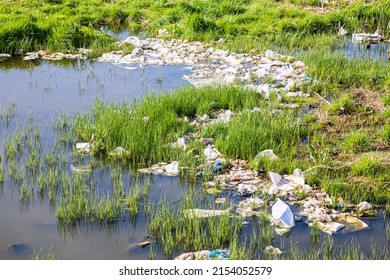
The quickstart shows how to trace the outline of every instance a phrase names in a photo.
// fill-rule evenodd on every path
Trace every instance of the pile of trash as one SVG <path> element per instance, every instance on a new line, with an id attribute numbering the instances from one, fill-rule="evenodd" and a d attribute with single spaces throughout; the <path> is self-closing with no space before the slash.
<path id="1" fill-rule="evenodd" d="M 56 61 L 64 59 L 84 59 L 88 58 L 86 56 L 90 51 L 89 49 L 81 48 L 80 47 L 77 54 L 67 54 L 60 52 L 53 53 L 49 54 L 49 53 L 43 50 L 41 50 L 37 52 L 32 52 L 26 53 L 23 59 L 28 61 L 31 60 L 42 59 L 47 60 Z"/>
<path id="2" fill-rule="evenodd" d="M 208 86 L 214 86 L 238 84 L 242 85 L 247 89 L 254 90 L 264 95 L 265 98 L 269 98 L 272 91 L 280 97 L 280 93 L 290 97 L 306 97 L 310 95 L 294 89 L 306 79 L 305 72 L 306 67 L 304 63 L 290 56 L 285 56 L 275 52 L 268 50 L 263 54 L 252 55 L 245 53 L 232 53 L 226 50 L 217 49 L 205 43 L 199 42 L 189 42 L 185 40 L 174 39 L 166 41 L 162 39 L 151 38 L 141 39 L 135 36 L 131 36 L 122 41 L 117 42 L 118 45 L 130 44 L 134 46 L 132 53 L 124 55 L 123 51 L 114 51 L 102 55 L 97 60 L 101 62 L 110 62 L 120 67 L 131 70 L 148 65 L 188 65 L 192 73 L 183 77 L 197 88 Z"/>
<path id="3" fill-rule="evenodd" d="M 184 253 L 176 257 L 175 260 L 224 260 L 229 258 L 230 252 L 226 249 L 217 249 L 212 251 L 208 250 L 203 250 L 194 252 L 190 252 Z"/>
<path id="4" fill-rule="evenodd" d="M 364 222 L 348 213 L 341 213 L 336 210 L 339 205 L 334 205 L 333 199 L 326 193 L 312 187 L 305 182 L 305 173 L 299 169 L 295 169 L 292 175 L 283 175 L 273 172 L 268 172 L 268 176 L 262 172 L 256 172 L 250 169 L 247 161 L 239 160 L 229 160 L 229 168 L 220 174 L 215 174 L 212 181 L 203 184 L 210 189 L 214 190 L 217 184 L 219 189 L 232 191 L 241 199 L 235 206 L 236 213 L 244 217 L 253 216 L 268 216 L 274 226 L 277 233 L 282 235 L 287 232 L 295 226 L 295 222 L 302 221 L 306 223 L 310 226 L 316 226 L 321 230 L 327 233 L 332 234 L 342 229 L 344 233 L 364 229 L 368 227 Z M 207 161 L 215 166 L 219 166 L 220 162 L 223 158 L 220 152 L 210 145 L 205 148 L 205 156 Z M 356 206 L 352 205 L 358 213 L 367 214 L 371 211 L 372 205 L 367 202 L 362 202 Z M 264 157 L 273 160 L 278 158 L 271 149 L 261 151 L 255 158 Z M 275 197 L 276 199 L 271 208 L 271 213 L 264 207 L 265 203 L 261 197 Z M 223 210 L 208 210 L 202 209 L 202 213 L 208 213 L 208 215 L 198 215 L 198 217 L 208 217 L 211 212 L 219 215 L 226 214 Z M 293 212 L 288 204 L 299 204 L 298 210 Z M 198 211 L 200 209 L 192 209 Z"/>
<path id="5" fill-rule="evenodd" d="M 231 121 L 233 117 L 234 113 L 230 110 L 218 109 L 218 110 L 209 115 L 205 114 L 201 116 L 199 116 L 193 121 L 190 124 L 198 128 L 204 127 L 205 125 L 219 123 L 227 123 Z"/>
<path id="6" fill-rule="evenodd" d="M 0 61 L 5 60 L 11 58 L 11 55 L 9 54 L 4 53 L 0 53 Z"/>
<path id="7" fill-rule="evenodd" d="M 204 183 L 207 193 L 214 193 L 228 191 L 234 193 L 238 199 L 233 208 L 223 210 L 211 209 L 186 209 L 183 214 L 191 218 L 204 218 L 232 214 L 234 209 L 239 216 L 247 217 L 255 215 L 260 216 L 268 216 L 278 234 L 283 234 L 293 228 L 296 222 L 302 221 L 323 231 L 330 234 L 341 231 L 346 232 L 364 229 L 368 227 L 364 222 L 348 213 L 341 213 L 335 209 L 341 209 L 329 195 L 307 184 L 304 171 L 296 168 L 293 173 L 282 175 L 274 172 L 256 171 L 251 169 L 246 160 L 226 160 L 214 145 L 214 139 L 197 137 L 203 143 L 205 163 L 199 169 L 208 168 L 212 170 L 213 180 Z M 147 65 L 190 65 L 192 73 L 183 77 L 196 87 L 238 84 L 249 90 L 254 90 L 268 99 L 272 93 L 279 97 L 307 97 L 311 95 L 296 89 L 306 80 L 304 63 L 292 57 L 279 54 L 269 50 L 262 54 L 253 55 L 249 54 L 233 53 L 215 48 L 205 43 L 172 39 L 168 41 L 152 38 L 142 39 L 132 36 L 117 44 L 130 44 L 134 46 L 132 53 L 125 55 L 120 51 L 103 54 L 97 61 L 108 62 L 130 70 Z M 209 124 L 230 122 L 237 113 L 223 109 L 214 104 L 212 113 L 198 116 L 190 122 L 188 117 L 182 118 L 198 130 Z M 180 174 L 179 163 L 175 161 L 169 163 L 159 163 L 147 168 L 139 169 L 138 172 L 176 176 Z M 209 258 L 210 250 L 182 254 L 176 259 L 198 259 Z M 192 136 L 183 135 L 170 145 L 185 150 L 189 142 L 194 140 Z M 258 161 L 262 157 L 272 160 L 279 159 L 272 150 L 268 149 L 258 153 L 254 161 Z M 371 207 L 366 201 L 353 208 L 360 213 L 370 211 Z M 223 205 L 226 201 L 226 197 L 219 197 L 214 203 Z M 119 146 L 112 154 L 117 155 L 127 152 Z M 297 108 L 297 104 L 286 104 L 284 108 Z M 89 150 L 89 145 L 80 145 L 80 150 Z M 269 252 L 280 254 L 278 250 L 269 247 Z M 291 204 L 298 204 L 297 210 L 291 210 Z M 257 112 L 260 108 L 253 108 L 250 112 Z M 281 111 L 276 109 L 272 113 L 277 115 Z M 262 198 L 267 198 L 267 204 Z"/>
<path id="8" fill-rule="evenodd" d="M 361 43 L 369 42 L 374 44 L 378 44 L 379 42 L 383 40 L 383 36 L 381 35 L 379 30 L 378 29 L 373 33 L 353 33 L 352 36 L 352 42 L 356 44 Z"/>
<path id="9" fill-rule="evenodd" d="M 205 218 L 231 214 L 233 209 L 241 217 L 260 216 L 268 216 L 274 226 L 277 233 L 281 235 L 289 231 L 295 226 L 295 222 L 302 221 L 311 226 L 315 226 L 327 233 L 332 234 L 339 231 L 348 232 L 364 229 L 368 227 L 364 222 L 350 214 L 337 211 L 344 202 L 340 200 L 337 202 L 327 194 L 306 184 L 305 173 L 299 169 L 295 169 L 293 174 L 281 175 L 275 172 L 255 171 L 250 168 L 247 160 L 226 160 L 221 153 L 212 144 L 212 139 L 202 139 L 205 146 L 204 151 L 205 165 L 212 169 L 213 180 L 204 183 L 205 191 L 209 193 L 218 193 L 227 190 L 234 193 L 239 199 L 234 206 L 227 209 L 186 209 L 183 214 L 190 218 Z M 170 163 L 163 162 L 155 164 L 148 168 L 138 169 L 139 173 L 158 174 L 169 176 L 178 176 L 180 173 L 179 164 L 176 160 Z M 353 208 L 359 215 L 368 214 L 372 211 L 372 205 L 364 201 L 357 205 L 349 205 L 349 208 Z M 254 159 L 258 160 L 262 157 L 275 161 L 279 158 L 270 148 L 259 152 Z M 93 145 L 93 136 L 90 142 L 82 143 L 76 143 L 76 149 L 85 153 L 89 153 Z M 184 149 L 191 138 L 187 136 L 182 136 L 173 144 Z M 118 147 L 109 155 L 119 157 L 128 153 L 124 148 Z M 265 207 L 265 203 L 262 197 L 273 198 L 274 202 L 270 211 Z M 215 204 L 223 204 L 227 201 L 227 197 L 218 197 Z M 91 172 L 91 169 L 85 170 L 71 166 L 73 172 Z M 298 210 L 292 211 L 289 204 L 299 204 Z M 222 116 L 230 115 L 229 113 Z"/>
<path id="10" fill-rule="evenodd" d="M 170 163 L 169 164 L 164 162 L 156 164 L 155 164 L 149 168 L 138 169 L 138 172 L 142 173 L 151 174 L 162 174 L 168 176 L 178 176 L 180 172 L 178 162 L 176 161 L 174 161 Z"/>

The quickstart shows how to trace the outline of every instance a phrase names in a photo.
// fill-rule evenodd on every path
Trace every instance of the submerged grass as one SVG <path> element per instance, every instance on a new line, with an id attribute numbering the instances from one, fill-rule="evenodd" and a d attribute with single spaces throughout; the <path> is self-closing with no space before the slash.
<path id="1" fill-rule="evenodd" d="M 227 215 L 222 215 L 217 217 L 201 218 L 189 216 L 183 213 L 183 209 L 190 209 L 195 206 L 192 201 L 187 200 L 182 207 L 178 208 L 170 205 L 166 203 L 159 206 L 154 215 L 150 217 L 150 222 L 149 226 L 151 231 L 158 239 L 161 243 L 164 253 L 171 256 L 176 251 L 193 251 L 202 250 L 205 248 L 216 249 L 228 247 L 231 241 L 233 236 L 237 236 L 240 232 L 242 227 L 242 220 L 238 217 L 230 217 Z"/>
<path id="2" fill-rule="evenodd" d="M 370 127 L 370 122 L 363 122 L 363 128 L 357 131 L 351 131 L 350 127 L 340 123 L 346 118 L 364 118 L 360 105 L 352 104 L 356 97 L 349 94 L 341 97 L 331 108 L 331 112 L 338 112 L 333 117 L 340 125 L 336 133 L 331 129 L 323 131 L 324 124 L 317 122 L 316 118 L 300 114 L 297 110 L 283 110 L 278 114 L 273 113 L 275 108 L 281 108 L 283 101 L 266 101 L 258 93 L 232 87 L 228 88 L 206 88 L 198 90 L 187 88 L 159 96 L 155 95 L 148 96 L 141 102 L 118 104 L 96 101 L 93 116 L 82 114 L 76 117 L 73 127 L 77 141 L 84 141 L 92 138 L 97 149 L 93 149 L 94 153 L 115 161 L 119 158 L 109 155 L 118 147 L 123 147 L 127 151 L 120 156 L 124 163 L 147 166 L 162 161 L 168 162 L 177 160 L 182 171 L 182 176 L 192 178 L 197 174 L 196 167 L 205 162 L 203 151 L 204 145 L 197 139 L 201 137 L 214 139 L 215 146 L 225 158 L 249 160 L 253 168 L 282 173 L 292 173 L 295 168 L 307 169 L 319 164 L 333 166 L 341 165 L 340 161 L 349 160 L 353 162 L 363 153 L 383 149 L 387 142 L 386 124 L 380 134 Z M 309 184 L 324 189 L 334 196 L 342 196 L 351 201 L 360 202 L 362 197 L 369 200 L 382 203 L 388 201 L 390 194 L 388 190 L 388 165 L 384 156 L 375 159 L 375 167 L 363 157 L 360 161 L 332 171 L 319 169 L 308 174 L 307 179 Z M 203 114 L 214 115 L 223 109 L 235 112 L 230 122 L 216 122 L 198 127 L 195 122 Z M 270 160 L 262 158 L 254 160 L 257 153 L 266 149 L 273 149 L 280 159 Z M 191 139 L 186 151 L 172 146 L 177 139 L 185 134 Z M 386 121 L 380 119 L 378 110 L 370 114 L 377 123 L 382 124 Z M 261 108 L 257 111 L 250 112 L 253 107 Z M 370 181 L 370 187 L 363 187 Z"/>
<path id="3" fill-rule="evenodd" d="M 162 96 L 153 96 L 145 97 L 143 101 L 132 106 L 128 104 L 117 105 L 111 104 L 105 104 L 101 100 L 95 103 L 93 123 L 80 122 L 82 126 L 76 127 L 77 131 L 89 131 L 95 134 L 95 139 L 101 139 L 104 144 L 104 150 L 107 154 L 119 146 L 126 148 L 128 159 L 134 163 L 166 161 L 175 159 L 180 151 L 172 147 L 170 143 L 175 142 L 177 138 L 187 133 L 195 132 L 194 127 L 184 120 L 184 116 L 193 119 L 198 115 L 209 113 L 217 102 L 220 108 L 235 110 L 254 107 L 261 99 L 257 93 L 249 93 L 242 90 L 224 88 L 214 90 L 208 89 L 198 91 L 188 88 L 175 92 Z M 91 135 L 83 137 L 89 139 Z"/>
<path id="4" fill-rule="evenodd" d="M 95 143 L 99 142 L 98 149 L 93 152 L 108 155 L 118 147 L 122 147 L 127 151 L 120 157 L 134 164 L 148 164 L 157 162 L 178 160 L 187 167 L 193 167 L 203 162 L 202 144 L 195 137 L 214 138 L 216 147 L 228 158 L 238 158 L 252 160 L 259 151 L 272 148 L 282 157 L 294 161 L 302 156 L 298 154 L 301 137 L 307 137 L 308 129 L 296 112 L 287 110 L 275 116 L 272 112 L 280 104 L 266 101 L 258 93 L 235 88 L 209 88 L 198 90 L 186 88 L 175 92 L 168 93 L 162 96 L 146 96 L 143 101 L 132 104 L 122 104 L 116 105 L 99 101 L 95 102 L 93 118 L 79 116 L 75 118 L 74 128 L 78 141 L 84 141 L 93 137 Z M 191 122 L 204 114 L 212 115 L 222 109 L 234 111 L 233 120 L 228 123 L 218 122 L 206 125 L 202 130 Z M 171 145 L 182 135 L 187 135 L 194 140 L 190 142 L 186 152 Z M 261 111 L 253 113 L 247 110 L 260 106 Z M 297 149 L 288 149 L 292 147 Z"/>
<path id="5" fill-rule="evenodd" d="M 288 252 L 279 257 L 266 254 L 262 250 L 274 240 L 274 230 L 267 219 L 261 218 L 254 223 L 256 227 L 249 235 L 243 229 L 243 218 L 228 215 L 204 219 L 185 217 L 182 210 L 197 207 L 211 208 L 215 206 L 205 203 L 205 197 L 199 199 L 203 204 L 194 204 L 198 197 L 190 196 L 181 204 L 160 203 L 156 206 L 146 202 L 148 189 L 147 182 L 143 189 L 137 183 L 127 188 L 122 180 L 128 171 L 118 164 L 118 158 L 109 154 L 119 145 L 128 151 L 121 157 L 122 163 L 149 164 L 161 161 L 179 160 L 181 166 L 194 168 L 203 161 L 203 145 L 196 137 L 213 137 L 217 148 L 228 158 L 250 159 L 254 167 L 282 173 L 290 173 L 296 168 L 306 169 L 316 164 L 338 165 L 338 157 L 355 160 L 349 167 L 336 170 L 316 170 L 307 177 L 308 183 L 328 193 L 334 198 L 342 197 L 345 203 L 365 200 L 387 205 L 390 201 L 388 164 L 381 158 L 361 155 L 367 151 L 374 153 L 371 140 L 382 137 L 381 141 L 386 138 L 385 133 L 359 132 L 350 132 L 332 136 L 315 124 L 316 118 L 303 116 L 300 111 L 283 109 L 279 114 L 273 113 L 274 109 L 282 107 L 284 101 L 266 101 L 258 93 L 235 88 L 207 88 L 200 90 L 187 88 L 164 95 L 152 95 L 139 102 L 118 104 L 96 101 L 93 114 L 82 113 L 71 120 L 62 115 L 54 122 L 55 132 L 61 135 L 65 132 L 59 151 L 50 150 L 42 153 L 40 146 L 40 132 L 36 128 L 33 119 L 29 120 L 25 128 L 19 130 L 3 144 L 8 179 L 20 186 L 20 201 L 26 204 L 36 191 L 48 197 L 55 205 L 56 216 L 60 225 L 117 223 L 127 219 L 127 214 L 135 218 L 141 211 L 149 217 L 148 226 L 165 254 L 172 256 L 183 252 L 207 249 L 230 249 L 230 258 L 237 259 L 269 258 L 274 259 L 360 259 L 364 256 L 358 246 L 353 246 L 349 249 L 335 246 L 329 241 L 324 241 L 320 232 L 314 228 L 310 231 L 313 246 L 310 250 L 302 251 L 291 245 Z M 72 152 L 76 141 L 91 141 L 97 146 L 93 150 L 96 156 L 86 160 L 84 155 L 73 153 L 73 160 L 80 164 L 88 164 L 92 169 L 110 167 L 112 188 L 102 191 L 94 187 L 94 173 L 68 174 L 69 163 L 64 151 Z M 212 116 L 222 109 L 230 109 L 235 113 L 231 122 L 210 124 L 198 128 L 192 121 L 206 113 Z M 271 147 L 280 158 L 274 161 L 262 159 L 255 162 L 254 158 L 259 151 Z M 171 145 L 177 138 L 185 134 L 193 138 L 185 152 Z M 388 252 L 372 251 L 373 258 L 388 258 Z M 261 108 L 253 113 L 247 109 Z M 340 153 L 336 156 L 332 153 L 336 150 Z M 355 109 L 348 114 L 356 114 Z"/>
<path id="6" fill-rule="evenodd" d="M 380 28 L 386 35 L 390 16 L 389 2 L 384 0 L 370 2 L 357 0 L 353 5 L 343 5 L 342 1 L 332 2 L 327 13 L 316 13 L 320 1 L 275 1 L 271 0 L 209 1 L 112 1 L 94 0 L 8 1 L 0 2 L 0 51 L 17 54 L 42 48 L 72 52 L 81 47 L 93 48 L 93 55 L 117 48 L 112 37 L 99 31 L 101 26 L 116 29 L 127 28 L 133 32 L 144 31 L 156 36 L 158 29 L 166 28 L 172 37 L 206 41 L 216 46 L 215 41 L 222 37 L 226 40 L 217 47 L 227 47 L 232 51 L 254 53 L 270 48 L 300 57 L 309 66 L 307 73 L 312 79 L 305 89 L 310 93 L 318 93 L 330 99 L 331 103 L 323 107 L 320 100 L 303 101 L 318 109 L 315 113 L 302 115 L 300 110 L 286 110 L 280 105 L 287 100 L 275 101 L 265 100 L 257 93 L 232 87 L 228 88 L 183 89 L 160 96 L 150 95 L 139 101 L 116 104 L 99 100 L 95 102 L 93 113 L 89 112 L 80 114 L 71 119 L 62 114 L 54 123 L 57 142 L 55 146 L 63 152 L 49 151 L 42 155 L 39 130 L 30 119 L 27 126 L 4 140 L 4 157 L 0 161 L 0 184 L 7 180 L 17 185 L 21 202 L 28 202 L 36 190 L 42 198 L 46 196 L 55 207 L 59 224 L 116 223 L 126 218 L 126 213 L 135 218 L 142 211 L 149 215 L 149 227 L 166 255 L 193 250 L 229 248 L 233 259 L 275 258 L 290 259 L 361 259 L 365 257 L 357 244 L 347 244 L 340 248 L 334 245 L 331 238 L 325 240 L 317 228 L 310 228 L 310 236 L 315 249 L 300 252 L 295 245 L 291 245 L 287 254 L 277 257 L 264 254 L 263 249 L 273 241 L 273 228 L 266 219 L 260 218 L 249 236 L 243 233 L 242 218 L 225 215 L 206 219 L 190 218 L 183 215 L 183 209 L 194 208 L 195 197 L 187 198 L 183 204 L 173 205 L 161 202 L 156 208 L 147 202 L 147 187 L 140 191 L 138 183 L 127 188 L 122 180 L 125 173 L 117 163 L 148 166 L 156 162 L 179 160 L 182 175 L 192 179 L 197 172 L 196 167 L 205 162 L 200 137 L 214 138 L 216 147 L 226 158 L 248 159 L 253 168 L 289 174 L 296 168 L 306 169 L 318 165 L 329 165 L 330 169 L 315 169 L 307 174 L 307 183 L 330 194 L 333 199 L 342 198 L 345 203 L 367 201 L 386 205 L 390 204 L 389 167 L 387 158 L 365 153 L 389 153 L 389 104 L 390 66 L 384 62 L 350 58 L 333 50 L 339 23 L 351 31 L 363 26 L 368 33 Z M 69 163 L 64 151 L 73 151 L 75 142 L 89 142 L 93 143 L 92 152 L 95 156 L 86 161 L 90 172 L 77 175 L 68 173 Z M 92 180 L 95 168 L 104 169 L 107 163 L 112 164 L 112 187 L 107 192 L 97 191 Z M 204 114 L 213 115 L 222 109 L 234 111 L 233 119 L 227 123 L 218 122 L 199 128 L 192 122 Z M 366 105 L 353 91 L 354 87 L 380 91 L 379 99 Z M 15 114 L 16 107 L 12 104 L 0 111 L 0 118 L 8 125 Z M 265 149 L 273 149 L 280 159 L 272 161 L 265 159 L 254 160 L 256 154 Z M 171 145 L 184 134 L 192 140 L 184 151 Z M 74 152 L 72 160 L 82 165 L 86 164 L 83 155 Z M 373 249 L 372 258 L 389 258 L 388 251 L 378 252 Z M 119 146 L 127 151 L 119 156 L 112 153 Z M 282 108 L 280 115 L 272 112 L 277 108 Z M 248 112 L 258 106 L 260 111 Z"/>

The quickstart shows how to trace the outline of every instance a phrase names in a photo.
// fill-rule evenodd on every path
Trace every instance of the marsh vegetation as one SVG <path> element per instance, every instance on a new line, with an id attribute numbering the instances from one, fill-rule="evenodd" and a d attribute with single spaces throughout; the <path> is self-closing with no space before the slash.
<path id="1" fill-rule="evenodd" d="M 268 99 L 257 92 L 239 86 L 194 88 L 189 86 L 159 94 L 149 92 L 140 98 L 115 102 L 107 98 L 96 98 L 87 110 L 78 110 L 75 114 L 63 113 L 54 115 L 49 126 L 50 134 L 37 122 L 32 111 L 22 122 L 17 122 L 18 106 L 6 93 L 1 93 L 0 120 L 0 134 L 3 140 L 0 158 L 0 194 L 6 188 L 16 193 L 22 213 L 27 211 L 31 202 L 48 203 L 50 211 L 55 217 L 58 232 L 71 236 L 83 229 L 97 228 L 105 232 L 122 226 L 134 229 L 141 219 L 143 228 L 139 233 L 152 242 L 143 258 L 172 258 L 184 252 L 211 249 L 228 249 L 230 259 L 389 259 L 390 161 L 390 64 L 383 59 L 353 58 L 335 48 L 339 27 L 343 26 L 351 33 L 361 28 L 370 33 L 379 28 L 384 35 L 389 34 L 390 7 L 388 1 L 332 1 L 325 6 L 319 1 L 288 0 L 194 1 L 119 1 L 88 0 L 14 1 L 9 0 L 0 2 L 0 52 L 16 55 L 41 49 L 74 53 L 80 48 L 90 48 L 91 59 L 105 52 L 121 50 L 128 54 L 133 49 L 115 44 L 117 39 L 102 31 L 103 27 L 118 31 L 126 29 L 133 34 L 146 33 L 148 37 L 158 36 L 161 29 L 168 31 L 165 37 L 204 41 L 216 47 L 242 53 L 259 53 L 269 49 L 298 57 L 307 65 L 305 82 L 293 88 L 310 94 L 310 98 L 278 96 L 272 93 Z M 369 216 L 379 218 L 382 229 L 373 231 L 381 242 L 362 243 L 361 236 L 352 234 L 328 236 L 314 226 L 298 225 L 310 240 L 302 240 L 292 233 L 292 237 L 276 235 L 266 212 L 274 196 L 262 192 L 254 193 L 266 202 L 262 215 L 246 218 L 232 213 L 201 219 L 184 215 L 184 210 L 199 208 L 221 210 L 234 209 L 240 198 L 231 190 L 214 185 L 218 192 L 209 193 L 203 183 L 213 179 L 213 166 L 207 166 L 202 139 L 210 139 L 226 159 L 246 161 L 249 168 L 261 173 L 272 172 L 291 175 L 296 168 L 306 171 L 306 182 L 316 190 L 327 193 L 334 202 L 332 210 L 347 211 L 349 206 L 367 201 L 376 206 Z M 142 175 L 137 170 L 157 163 L 178 161 L 180 173 L 175 184 L 187 183 L 178 195 L 156 192 L 153 188 L 163 175 Z M 196 121 L 205 114 L 211 116 L 227 109 L 234 113 L 230 122 L 215 122 L 199 126 Z M 39 248 L 30 255 L 35 259 L 62 257 L 56 250 Z M 275 160 L 255 157 L 259 152 L 271 148 L 279 158 Z M 183 135 L 190 140 L 185 149 L 172 145 Z M 284 254 L 274 255 L 264 252 L 268 245 L 278 246 Z M 88 154 L 76 149 L 76 143 L 91 143 Z M 46 93 L 58 90 L 49 80 L 45 85 Z M 214 202 L 217 197 L 228 197 L 227 204 L 218 205 Z M 88 79 L 99 80 L 90 66 Z M 79 95 L 83 96 L 86 87 L 79 81 Z M 10 70 L 1 60 L 0 69 L 5 72 Z M 165 80 L 159 76 L 156 80 L 160 84 Z M 298 107 L 287 108 L 292 102 Z M 222 167 L 228 171 L 229 162 Z M 299 193 L 303 200 L 307 194 Z M 134 246 L 127 251 L 134 252 Z"/>

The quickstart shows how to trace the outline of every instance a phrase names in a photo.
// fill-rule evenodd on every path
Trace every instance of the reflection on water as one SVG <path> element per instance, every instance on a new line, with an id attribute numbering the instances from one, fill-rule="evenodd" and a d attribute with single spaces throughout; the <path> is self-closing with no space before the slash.
<path id="1" fill-rule="evenodd" d="M 362 44 L 357 43 L 355 44 L 350 37 L 346 36 L 338 39 L 335 48 L 336 51 L 343 51 L 348 57 L 355 58 L 363 58 L 377 60 L 388 60 L 387 50 L 390 50 L 390 43 L 388 42 L 382 41 L 377 44 L 371 44 L 368 48 L 366 43 L 360 43 Z"/>
<path id="2" fill-rule="evenodd" d="M 116 223 L 88 223 L 82 220 L 73 223 L 59 222 L 56 216 L 56 202 L 38 191 L 36 186 L 32 191 L 30 200 L 19 199 L 19 185 L 7 177 L 7 169 L 4 184 L 0 186 L 0 259 L 30 259 L 34 248 L 46 252 L 51 249 L 59 259 L 149 259 L 151 255 L 148 247 L 141 249 L 136 245 L 146 240 L 149 218 L 145 205 L 152 206 L 155 210 L 161 201 L 176 202 L 187 192 L 200 188 L 198 184 L 187 182 L 179 178 L 159 175 L 144 175 L 135 179 L 133 170 L 127 167 L 118 167 L 114 163 L 82 176 L 87 184 L 86 191 L 95 192 L 101 196 L 112 195 L 115 184 L 114 168 L 118 168 L 124 192 L 128 193 L 137 184 L 141 186 L 150 185 L 147 198 L 143 199 L 137 215 L 133 215 L 128 212 Z M 4 64 L 0 63 L 0 101 L 2 108 L 13 103 L 17 106 L 15 116 L 7 123 L 3 118 L 0 122 L 0 138 L 2 142 L 28 121 L 30 109 L 33 118 L 40 128 L 42 153 L 56 147 L 53 156 L 65 160 L 59 166 L 67 176 L 72 176 L 69 166 L 73 158 L 69 147 L 55 146 L 51 121 L 62 114 L 72 115 L 83 110 L 90 111 L 96 98 L 104 98 L 116 102 L 138 100 L 147 92 L 159 92 L 187 85 L 181 78 L 187 71 L 181 66 L 147 67 L 129 71 L 107 63 L 95 63 L 91 61 L 35 62 L 22 62 L 18 60 L 10 60 Z M 385 223 L 384 219 L 380 218 L 376 220 L 364 219 L 371 229 L 349 234 L 335 234 L 333 240 L 337 246 L 353 239 L 358 243 L 366 255 L 370 256 L 372 239 L 380 245 L 386 244 L 387 238 L 384 233 Z M 304 222 L 297 222 L 295 228 L 283 237 L 271 232 L 272 244 L 286 251 L 295 246 L 305 250 L 322 245 L 310 239 L 310 229 Z M 258 218 L 248 218 L 249 224 L 244 225 L 243 232 L 249 235 L 260 230 Z M 157 259 L 173 258 L 162 254 L 161 243 L 153 243 L 153 257 Z M 232 192 L 227 200 L 237 202 L 239 198 Z M 2 159 L 4 159 L 4 145 L 0 145 Z M 45 154 L 41 159 L 48 158 L 50 154 Z M 325 238 L 326 234 L 320 233 L 321 239 Z M 173 255 L 183 253 L 175 250 Z M 203 206 L 196 201 L 197 208 Z M 30 184 L 37 186 L 31 179 Z M 212 196 L 209 201 L 214 201 Z M 261 253 L 261 245 L 258 249 Z"/>
<path id="3" fill-rule="evenodd" d="M 182 66 L 152 66 L 129 71 L 108 63 L 97 63 L 87 60 L 66 60 L 58 62 L 28 62 L 24 63 L 19 60 L 11 60 L 0 63 L 0 69 L 4 70 L 0 72 L 1 96 L 0 103 L 5 104 L 7 100 L 14 100 L 18 107 L 18 113 L 25 117 L 31 107 L 35 120 L 51 119 L 59 110 L 63 110 L 71 114 L 85 108 L 91 108 L 96 98 L 105 98 L 117 102 L 126 100 L 131 101 L 140 97 L 147 92 L 160 92 L 189 84 L 181 78 L 190 72 Z"/>
<path id="4" fill-rule="evenodd" d="M 181 77 L 189 72 L 182 66 L 146 67 L 129 71 L 108 63 L 98 63 L 88 60 L 65 60 L 57 62 L 43 61 L 23 61 L 18 58 L 0 62 L 0 102 L 2 111 L 15 105 L 16 111 L 9 122 L 2 118 L 0 122 L 1 156 L 1 165 L 5 159 L 3 141 L 25 126 L 30 114 L 40 129 L 40 144 L 43 153 L 55 147 L 52 121 L 61 115 L 71 116 L 75 113 L 86 110 L 90 111 L 96 98 L 103 98 L 116 102 L 131 102 L 142 97 L 146 93 L 158 93 L 189 85 Z M 128 213 L 122 222 L 110 224 L 90 224 L 83 222 L 72 224 L 58 224 L 56 216 L 56 206 L 54 201 L 49 199 L 45 193 L 40 193 L 34 187 L 30 199 L 19 199 L 19 184 L 14 182 L 7 177 L 8 170 L 4 170 L 5 174 L 5 182 L 0 187 L 0 259 L 30 259 L 34 248 L 44 252 L 52 249 L 57 257 L 64 259 L 137 259 L 148 258 L 148 250 L 128 255 L 129 240 L 142 241 L 147 226 L 145 213 L 130 217 Z M 188 187 L 187 183 L 178 178 L 154 176 L 147 175 L 136 179 L 131 176 L 130 170 L 123 170 L 122 180 L 127 192 L 137 179 L 141 186 L 145 180 L 150 184 L 148 203 L 156 203 L 163 198 L 174 200 L 180 197 Z M 112 192 L 113 186 L 110 166 L 93 172 L 87 179 L 92 190 L 105 195 Z M 69 166 L 71 159 L 69 147 L 60 147 L 58 156 L 66 160 L 63 166 L 71 177 Z M 13 254 L 9 254 L 8 244 L 24 244 L 30 250 L 18 250 L 22 246 L 13 246 Z M 36 182 L 27 180 L 36 187 Z"/>

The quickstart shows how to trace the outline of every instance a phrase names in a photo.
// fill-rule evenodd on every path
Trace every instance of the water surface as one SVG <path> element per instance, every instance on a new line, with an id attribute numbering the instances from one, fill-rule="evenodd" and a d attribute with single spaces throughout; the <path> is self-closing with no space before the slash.
<path id="1" fill-rule="evenodd" d="M 19 60 L 13 60 L 6 62 L 0 62 L 0 102 L 2 110 L 15 104 L 16 110 L 15 114 L 7 124 L 4 116 L 0 122 L 0 152 L 4 160 L 4 140 L 25 125 L 31 113 L 35 123 L 40 127 L 42 151 L 54 149 L 53 121 L 62 114 L 72 115 L 82 111 L 90 112 L 96 98 L 109 100 L 114 102 L 131 101 L 138 99 L 151 92 L 159 93 L 188 85 L 181 77 L 190 72 L 183 66 L 150 66 L 129 71 L 108 63 L 98 63 L 88 60 L 52 62 L 41 61 L 37 62 L 23 62 Z M 41 250 L 45 253 L 52 250 L 57 258 L 64 259 L 150 259 L 149 248 L 140 249 L 136 245 L 145 240 L 148 227 L 147 216 L 140 206 L 140 212 L 136 217 L 126 213 L 124 219 L 112 224 L 87 223 L 59 224 L 56 215 L 56 206 L 46 197 L 41 197 L 35 189 L 30 200 L 26 201 L 20 200 L 18 190 L 19 186 L 9 179 L 5 169 L 5 182 L 0 187 L 0 259 L 31 259 L 35 250 Z M 144 181 L 151 184 L 147 202 L 157 206 L 163 200 L 174 202 L 180 199 L 190 189 L 199 188 L 199 184 L 188 182 L 177 177 L 170 177 L 159 175 L 146 175 L 136 179 L 132 171 L 125 167 L 121 171 L 124 188 L 127 193 L 137 182 L 142 186 Z M 371 229 L 346 234 L 338 233 L 332 237 L 336 245 L 342 245 L 354 240 L 361 248 L 366 256 L 370 256 L 372 243 L 381 248 L 387 247 L 386 224 L 384 219 L 379 216 L 371 219 L 364 219 Z M 305 251 L 322 245 L 311 241 L 309 228 L 304 222 L 298 222 L 293 230 L 285 236 L 280 236 L 274 233 L 272 244 L 287 251 L 293 245 Z M 92 172 L 87 179 L 90 188 L 100 194 L 110 194 L 113 189 L 112 171 L 115 166 L 107 166 Z M 153 254 L 156 259 L 171 259 L 173 256 L 165 256 L 157 243 Z M 244 232 L 250 234 L 258 224 L 255 219 L 247 219 L 250 224 L 244 225 Z M 72 158 L 70 151 L 65 148 L 67 173 L 72 176 L 69 168 Z M 231 192 L 230 196 L 237 200 L 235 194 Z M 320 233 L 322 239 L 327 234 Z"/>

